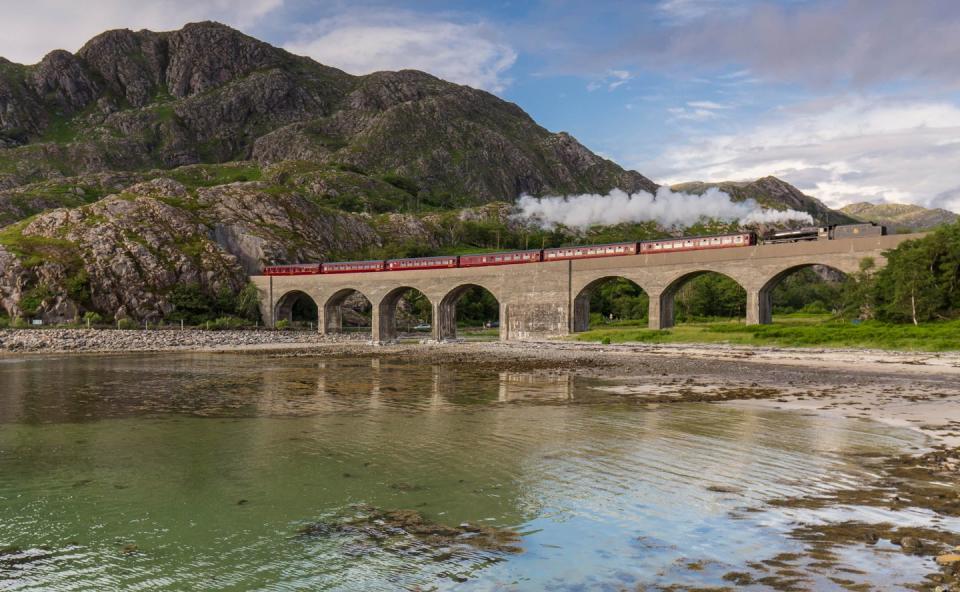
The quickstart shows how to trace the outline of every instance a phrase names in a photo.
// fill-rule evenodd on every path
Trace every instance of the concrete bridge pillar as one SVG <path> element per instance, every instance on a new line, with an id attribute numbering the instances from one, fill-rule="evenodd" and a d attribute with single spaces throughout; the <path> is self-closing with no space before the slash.
<path id="1" fill-rule="evenodd" d="M 444 341 L 456 339 L 456 309 L 455 302 L 451 303 L 442 301 L 436 302 L 432 303 L 432 338 L 436 341 Z"/>
<path id="2" fill-rule="evenodd" d="M 379 344 L 388 343 L 396 339 L 395 316 L 396 308 L 390 300 L 389 295 L 372 299 L 371 322 L 371 339 L 374 344 Z"/>
<path id="3" fill-rule="evenodd" d="M 659 290 L 648 288 L 647 293 L 649 298 L 648 317 L 648 328 L 652 330 L 661 330 L 671 328 L 674 324 L 674 293 L 669 290 Z"/>
<path id="4" fill-rule="evenodd" d="M 342 332 L 342 311 L 339 304 L 333 305 L 329 304 L 325 305 L 321 304 L 318 308 L 318 329 L 321 334 L 325 335 L 338 333 Z"/>
<path id="5" fill-rule="evenodd" d="M 762 289 L 747 289 L 746 314 L 746 325 L 770 324 L 772 321 L 772 300 L 770 290 L 766 290 Z"/>

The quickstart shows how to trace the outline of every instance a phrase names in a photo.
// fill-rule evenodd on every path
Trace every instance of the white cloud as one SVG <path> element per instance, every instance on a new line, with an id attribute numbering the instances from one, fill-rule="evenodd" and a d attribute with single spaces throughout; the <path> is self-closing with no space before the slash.
<path id="1" fill-rule="evenodd" d="M 671 115 L 671 121 L 705 121 L 715 119 L 722 116 L 717 111 L 723 110 L 731 108 L 730 106 L 710 101 L 687 101 L 685 107 L 678 107 L 668 108 L 667 110 Z"/>
<path id="2" fill-rule="evenodd" d="M 665 183 L 699 180 L 709 181 L 751 179 L 769 175 L 778 176 L 833 206 L 864 200 L 913 203 L 960 211 L 960 142 L 960 106 L 948 102 L 865 99 L 861 98 L 838 101 L 818 101 L 790 109 L 782 109 L 762 123 L 735 134 L 695 137 L 682 144 L 668 147 L 656 160 L 637 164 L 636 168 Z"/>
<path id="3" fill-rule="evenodd" d="M 365 74 L 382 70 L 416 69 L 425 71 L 447 80 L 497 92 L 502 91 L 510 82 L 505 76 L 516 60 L 517 54 L 509 45 L 498 40 L 496 34 L 483 24 L 462 24 L 394 11 L 389 16 L 369 14 L 345 15 L 323 20 L 313 25 L 301 28 L 294 40 L 284 45 L 289 51 L 309 56 L 325 64 L 337 67 L 354 74 Z"/>
<path id="4" fill-rule="evenodd" d="M 674 107 L 666 109 L 671 115 L 671 120 L 700 121 L 705 121 L 716 118 L 717 115 L 714 111 L 706 109 L 690 109 L 683 107 Z"/>
<path id="5" fill-rule="evenodd" d="M 817 87 L 853 85 L 862 88 L 892 81 L 911 80 L 934 81 L 955 89 L 960 82 L 960 60 L 956 59 L 960 46 L 960 2 L 935 0 L 914 2 L 901 0 L 811 0 L 802 3 L 742 2 L 735 4 L 721 0 L 665 0 L 657 6 L 670 26 L 647 35 L 637 35 L 624 42 L 618 53 L 626 64 L 639 57 L 646 66 L 664 69 L 683 67 L 695 69 L 739 67 L 765 79 L 797 82 Z M 603 52 L 596 60 L 610 61 L 609 52 Z"/>
<path id="6" fill-rule="evenodd" d="M 729 109 L 731 106 L 709 101 L 688 101 L 687 104 L 690 107 L 702 109 L 713 110 L 718 110 Z"/>
<path id="7" fill-rule="evenodd" d="M 603 77 L 592 81 L 587 84 L 587 90 L 592 92 L 606 86 L 609 91 L 613 91 L 626 83 L 634 77 L 628 70 L 609 69 Z"/>
<path id="8" fill-rule="evenodd" d="M 281 7 L 284 0 L 252 0 L 241 2 L 229 0 L 160 0 L 154 1 L 96 0 L 95 4 L 73 0 L 35 0 L 30 2 L 0 0 L 0 12 L 3 16 L 4 33 L 0 38 L 0 56 L 19 63 L 36 63 L 48 52 L 55 49 L 75 51 L 92 37 L 106 30 L 119 28 L 164 30 L 177 29 L 187 22 L 203 20 L 216 20 L 238 28 L 249 28 L 269 13 Z"/>

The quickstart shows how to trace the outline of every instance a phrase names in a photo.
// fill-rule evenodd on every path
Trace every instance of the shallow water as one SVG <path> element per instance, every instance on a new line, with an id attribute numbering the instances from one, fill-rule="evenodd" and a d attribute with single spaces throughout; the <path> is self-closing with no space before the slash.
<path id="1" fill-rule="evenodd" d="M 705 404 L 641 405 L 604 384 L 559 373 L 528 374 L 484 372 L 461 366 L 426 366 L 390 359 L 274 359 L 249 355 L 163 355 L 0 359 L 0 550 L 0 590 L 350 589 L 632 589 L 642 586 L 723 585 L 722 575 L 751 562 L 802 549 L 785 535 L 796 514 L 763 506 L 764 500 L 857 485 L 870 476 L 857 459 L 874 454 L 894 454 L 921 443 L 915 434 L 867 422 Z M 304 525 L 356 515 L 365 507 L 418 510 L 429 520 L 454 526 L 466 522 L 519 530 L 522 534 L 521 553 L 471 548 L 455 554 L 444 548 L 411 547 L 347 534 L 304 536 L 297 533 Z M 888 553 L 855 579 L 888 587 L 919 579 L 918 562 L 901 554 Z M 871 561 L 865 551 L 851 550 L 848 563 Z M 829 580 L 813 578 L 810 586 L 832 590 Z"/>

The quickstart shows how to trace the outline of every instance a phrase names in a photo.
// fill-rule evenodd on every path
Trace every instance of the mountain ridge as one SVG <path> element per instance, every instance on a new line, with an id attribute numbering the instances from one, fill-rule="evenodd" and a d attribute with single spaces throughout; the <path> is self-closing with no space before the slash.
<path id="1" fill-rule="evenodd" d="M 929 230 L 938 226 L 955 222 L 960 216 L 953 212 L 939 208 L 925 208 L 921 206 L 910 204 L 876 204 L 869 202 L 851 203 L 839 210 L 846 214 L 861 221 L 871 221 L 886 225 L 893 230 L 920 231 Z"/>
<path id="2" fill-rule="evenodd" d="M 426 73 L 410 70 L 355 76 L 269 45 L 219 23 L 201 22 L 168 32 L 113 30 L 94 37 L 75 54 L 55 49 L 34 66 L 0 63 L 0 146 L 0 189 L 40 180 L 106 171 L 125 171 L 252 159 L 266 165 L 289 159 L 344 163 L 382 174 L 409 176 L 432 199 L 452 205 L 469 205 L 515 198 L 518 194 L 573 193 L 614 189 L 653 191 L 657 185 L 636 171 L 628 171 L 586 149 L 569 134 L 548 132 L 517 106 L 484 91 L 443 81 Z"/>
<path id="3" fill-rule="evenodd" d="M 762 206 L 778 209 L 791 209 L 810 214 L 817 224 L 827 225 L 851 223 L 856 221 L 853 217 L 830 208 L 817 198 L 805 194 L 792 185 L 774 176 L 766 176 L 751 181 L 687 182 L 671 185 L 671 190 L 697 194 L 701 194 L 710 188 L 716 188 L 729 194 L 733 201 L 755 200 Z"/>

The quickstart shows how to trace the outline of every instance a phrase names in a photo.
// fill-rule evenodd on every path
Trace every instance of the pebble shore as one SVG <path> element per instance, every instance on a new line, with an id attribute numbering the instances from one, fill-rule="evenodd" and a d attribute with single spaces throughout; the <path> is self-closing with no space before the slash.
<path id="1" fill-rule="evenodd" d="M 134 352 L 249 348 L 261 346 L 295 346 L 341 342 L 364 342 L 369 340 L 369 334 L 351 333 L 324 336 L 315 331 L 230 330 L 222 331 L 162 329 L 155 330 L 75 329 L 0 329 L 0 352 L 13 353 L 42 352 Z"/>

